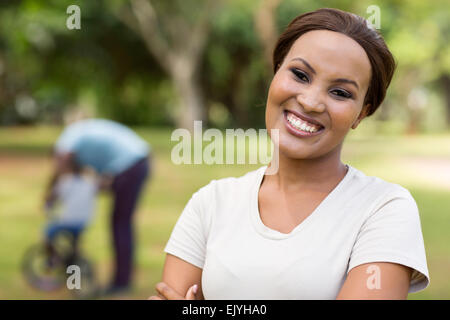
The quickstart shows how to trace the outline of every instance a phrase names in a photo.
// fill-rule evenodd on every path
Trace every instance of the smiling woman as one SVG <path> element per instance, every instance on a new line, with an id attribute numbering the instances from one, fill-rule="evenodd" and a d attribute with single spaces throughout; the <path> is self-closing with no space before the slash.
<path id="1" fill-rule="evenodd" d="M 399 185 L 368 176 L 357 169 L 341 162 L 341 151 L 345 137 L 351 129 L 356 129 L 362 120 L 376 111 L 384 98 L 395 68 L 394 59 L 379 34 L 368 26 L 363 18 L 335 9 L 321 9 L 295 18 L 280 37 L 274 51 L 274 75 L 269 90 L 266 108 L 266 128 L 279 131 L 279 171 L 274 175 L 266 175 L 268 167 L 264 166 L 241 177 L 214 180 L 196 192 L 189 201 L 177 222 L 165 249 L 167 253 L 162 282 L 157 285 L 158 295 L 150 299 L 405 299 L 408 293 L 424 289 L 430 283 L 418 208 L 409 191 Z"/>

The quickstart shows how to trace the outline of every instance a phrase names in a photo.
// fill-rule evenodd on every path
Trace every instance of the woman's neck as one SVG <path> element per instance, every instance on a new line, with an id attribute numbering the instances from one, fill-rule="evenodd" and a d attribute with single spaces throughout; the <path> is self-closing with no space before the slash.
<path id="1" fill-rule="evenodd" d="M 269 180 L 276 185 L 278 189 L 287 192 L 294 192 L 309 189 L 319 190 L 333 188 L 340 181 L 344 178 L 347 172 L 347 167 L 340 161 L 340 148 L 332 153 L 319 158 L 309 159 L 294 159 L 286 157 L 280 153 L 279 158 L 279 163 L 278 172 L 273 175 L 264 177 L 264 180 Z"/>

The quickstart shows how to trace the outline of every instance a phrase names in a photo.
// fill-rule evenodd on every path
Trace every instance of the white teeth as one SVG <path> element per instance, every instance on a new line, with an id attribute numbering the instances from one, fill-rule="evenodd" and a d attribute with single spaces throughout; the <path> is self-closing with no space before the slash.
<path id="1" fill-rule="evenodd" d="M 292 114 L 288 113 L 287 120 L 296 128 L 303 131 L 311 133 L 318 131 L 318 129 L 317 128 L 313 126 L 309 126 L 304 122 L 300 120 L 294 116 Z"/>

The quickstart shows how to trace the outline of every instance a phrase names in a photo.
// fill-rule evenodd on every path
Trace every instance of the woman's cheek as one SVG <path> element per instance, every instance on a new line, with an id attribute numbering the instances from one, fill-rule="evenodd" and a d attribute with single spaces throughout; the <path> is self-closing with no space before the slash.
<path id="1" fill-rule="evenodd" d="M 270 96 L 272 103 L 280 105 L 290 98 L 295 96 L 299 93 L 299 89 L 297 84 L 293 80 L 289 78 L 289 76 L 283 73 L 284 74 L 276 74 L 271 84 L 269 96 Z"/>
<path id="2" fill-rule="evenodd" d="M 350 104 L 346 105 L 334 105 L 331 112 L 329 110 L 332 121 L 332 128 L 337 131 L 344 133 L 347 133 L 353 123 L 357 118 L 357 114 L 353 111 L 354 107 Z"/>

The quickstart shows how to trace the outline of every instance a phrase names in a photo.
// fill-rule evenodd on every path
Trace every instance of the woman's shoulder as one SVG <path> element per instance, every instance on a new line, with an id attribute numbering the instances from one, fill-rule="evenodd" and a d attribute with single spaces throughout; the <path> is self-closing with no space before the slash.
<path id="1" fill-rule="evenodd" d="M 372 197 L 380 199 L 383 203 L 398 198 L 405 200 L 409 202 L 415 202 L 415 201 L 409 190 L 405 187 L 395 182 L 389 180 L 383 177 L 367 174 L 360 170 L 353 167 L 350 168 L 353 172 L 353 180 L 350 185 L 355 188 L 358 193 L 370 195 Z"/>
<path id="2" fill-rule="evenodd" d="M 214 179 L 205 185 L 196 190 L 192 195 L 186 206 L 187 207 L 203 215 L 203 219 L 207 220 L 211 218 L 211 213 L 215 212 L 214 208 L 223 208 L 228 205 L 237 204 L 249 199 L 249 195 L 255 184 L 264 172 L 264 167 L 246 173 L 240 176 L 236 176 Z"/>

